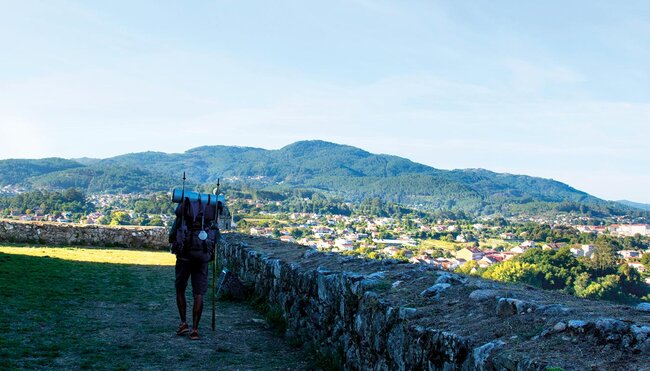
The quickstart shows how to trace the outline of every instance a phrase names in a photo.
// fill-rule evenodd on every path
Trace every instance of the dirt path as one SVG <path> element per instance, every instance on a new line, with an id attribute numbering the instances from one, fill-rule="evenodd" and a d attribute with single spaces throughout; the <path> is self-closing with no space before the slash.
<path id="1" fill-rule="evenodd" d="M 7 303 L 0 312 L 7 317 L 0 340 L 2 346 L 0 368 L 36 369 L 154 369 L 171 370 L 195 368 L 225 370 L 313 370 L 310 352 L 289 345 L 277 332 L 269 326 L 262 316 L 245 303 L 219 302 L 217 309 L 217 332 L 210 331 L 211 311 L 210 300 L 206 303 L 200 328 L 201 338 L 198 342 L 174 335 L 179 321 L 175 303 L 173 283 L 173 266 L 144 266 L 92 263 L 40 257 L 5 255 L 0 257 L 0 266 L 25 273 L 21 276 L 10 272 L 4 272 L 0 293 Z M 191 321 L 191 288 L 188 286 L 188 321 Z"/>
<path id="2" fill-rule="evenodd" d="M 96 307 L 84 310 L 82 316 L 97 322 L 102 329 L 97 335 L 103 341 L 127 352 L 134 357 L 123 358 L 120 365 L 130 369 L 190 369 L 201 368 L 225 370 L 310 370 L 310 356 L 303 350 L 289 346 L 276 330 L 272 329 L 261 315 L 244 303 L 226 302 L 217 302 L 216 331 L 211 331 L 211 304 L 209 298 L 205 304 L 200 327 L 201 340 L 192 342 L 187 336 L 177 336 L 174 332 L 179 321 L 173 294 L 173 268 L 167 267 L 145 268 L 140 267 L 135 272 L 145 284 L 133 288 L 133 299 L 126 303 L 101 303 Z M 188 303 L 188 322 L 191 322 L 191 286 L 187 289 Z M 152 273 L 161 279 L 151 279 Z"/>

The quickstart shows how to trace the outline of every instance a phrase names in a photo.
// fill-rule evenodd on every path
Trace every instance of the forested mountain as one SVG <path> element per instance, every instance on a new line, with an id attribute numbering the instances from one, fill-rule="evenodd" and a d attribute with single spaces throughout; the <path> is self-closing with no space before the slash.
<path id="1" fill-rule="evenodd" d="M 43 159 L 9 159 L 0 161 L 0 186 L 11 185 L 23 185 L 27 184 L 27 180 L 32 177 L 68 169 L 81 167 L 83 165 L 75 161 L 58 158 L 47 158 Z"/>
<path id="2" fill-rule="evenodd" d="M 631 207 L 642 210 L 650 211 L 650 204 L 646 204 L 640 203 L 624 200 L 619 200 L 618 203 Z"/>
<path id="3" fill-rule="evenodd" d="M 173 154 L 158 152 L 133 153 L 105 159 L 83 159 L 78 162 L 58 159 L 0 161 L 0 169 L 13 169 L 0 172 L 0 184 L 20 184 L 49 189 L 81 188 L 91 193 L 108 192 L 117 193 L 165 190 L 179 185 L 182 172 L 187 172 L 189 182 L 195 184 L 215 183 L 218 177 L 229 182 L 267 189 L 284 189 L 291 188 L 312 189 L 350 201 L 360 201 L 371 196 L 423 209 L 460 210 L 482 214 L 557 211 L 574 211 L 599 215 L 614 215 L 641 211 L 621 204 L 602 200 L 557 181 L 527 176 L 496 173 L 481 169 L 440 170 L 395 156 L 373 154 L 355 147 L 320 141 L 300 141 L 277 150 L 267 150 L 258 148 L 225 146 L 204 146 Z"/>
<path id="4" fill-rule="evenodd" d="M 101 164 L 74 168 L 50 173 L 28 179 L 33 188 L 44 189 L 64 189 L 75 188 L 84 190 L 89 193 L 133 193 L 152 192 L 170 189 L 174 184 L 174 180 L 169 176 L 153 173 L 145 169 L 131 166 L 117 165 L 105 165 Z"/>

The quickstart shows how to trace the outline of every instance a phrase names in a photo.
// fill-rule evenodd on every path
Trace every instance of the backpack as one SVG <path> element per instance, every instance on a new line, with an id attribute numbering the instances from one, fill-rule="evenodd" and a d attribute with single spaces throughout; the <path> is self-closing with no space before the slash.
<path id="1" fill-rule="evenodd" d="M 191 201 L 186 197 L 177 207 L 175 211 L 176 218 L 170 231 L 169 237 L 169 241 L 171 245 L 171 252 L 177 255 L 180 259 L 208 262 L 214 260 L 216 242 L 220 237 L 219 229 L 216 222 L 215 214 L 220 211 L 213 203 L 204 204 L 200 198 Z"/>

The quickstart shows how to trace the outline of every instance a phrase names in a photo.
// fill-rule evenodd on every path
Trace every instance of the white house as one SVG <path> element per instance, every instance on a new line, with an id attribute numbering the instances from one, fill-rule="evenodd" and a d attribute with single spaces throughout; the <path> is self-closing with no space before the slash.
<path id="1" fill-rule="evenodd" d="M 583 256 L 589 258 L 590 258 L 593 256 L 594 250 L 594 246 L 592 245 L 582 245 Z"/>
<path id="2" fill-rule="evenodd" d="M 571 253 L 575 256 L 577 257 L 581 257 L 584 256 L 584 253 L 582 249 L 580 248 L 570 248 Z"/>
<path id="3" fill-rule="evenodd" d="M 294 242 L 295 240 L 292 236 L 288 235 L 284 235 L 280 237 L 280 240 L 283 242 Z"/>
<path id="4" fill-rule="evenodd" d="M 641 258 L 642 255 L 641 252 L 633 250 L 621 250 L 617 253 L 625 259 L 636 258 Z"/>
<path id="5" fill-rule="evenodd" d="M 353 243 L 351 240 L 347 239 L 336 239 L 335 241 L 335 245 L 340 251 L 353 250 L 354 248 Z"/>
<path id="6" fill-rule="evenodd" d="M 646 235 L 650 235 L 650 225 L 644 224 L 630 224 L 626 225 L 618 225 L 616 229 L 615 228 L 615 233 L 620 235 L 627 236 L 633 236 L 637 234 L 644 236 Z"/>
<path id="7" fill-rule="evenodd" d="M 525 252 L 528 249 L 523 246 L 517 246 L 508 251 L 512 252 L 510 253 L 521 254 Z"/>

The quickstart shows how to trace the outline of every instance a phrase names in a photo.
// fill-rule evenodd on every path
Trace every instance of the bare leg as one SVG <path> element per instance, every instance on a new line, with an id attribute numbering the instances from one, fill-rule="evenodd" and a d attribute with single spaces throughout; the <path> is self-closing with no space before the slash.
<path id="1" fill-rule="evenodd" d="M 181 323 L 185 323 L 186 321 L 186 306 L 187 306 L 186 302 L 185 291 L 176 290 L 176 297 L 177 305 L 181 322 Z"/>
<path id="2" fill-rule="evenodd" d="M 193 324 L 192 329 L 194 330 L 198 330 L 200 320 L 203 308 L 203 296 L 201 295 L 196 295 L 195 293 L 194 297 L 193 312 Z"/>

